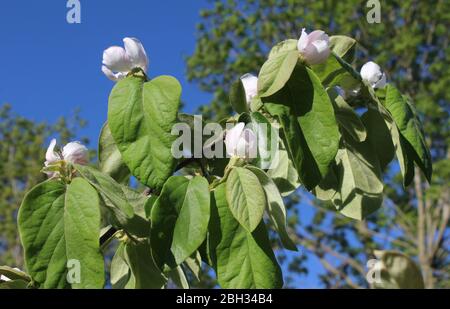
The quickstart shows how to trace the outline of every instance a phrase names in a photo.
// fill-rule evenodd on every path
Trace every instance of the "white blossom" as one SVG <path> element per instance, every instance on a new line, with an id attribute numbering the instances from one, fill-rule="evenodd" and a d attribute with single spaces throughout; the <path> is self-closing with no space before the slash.
<path id="1" fill-rule="evenodd" d="M 303 27 L 302 33 L 298 41 L 298 45 L 297 46 L 300 53 L 304 59 L 308 64 L 313 65 L 322 63 L 326 61 L 330 54 L 330 48 L 329 37 L 324 31 L 320 30 L 315 30 L 308 35 Z"/>
<path id="2" fill-rule="evenodd" d="M 148 63 L 148 59 L 144 47 L 138 39 L 125 37 L 123 40 L 124 44 L 124 48 L 119 46 L 112 46 L 108 48 L 103 52 L 102 71 L 108 78 L 114 81 L 117 81 L 123 78 L 134 68 L 141 68 L 145 72 L 147 71 Z"/>

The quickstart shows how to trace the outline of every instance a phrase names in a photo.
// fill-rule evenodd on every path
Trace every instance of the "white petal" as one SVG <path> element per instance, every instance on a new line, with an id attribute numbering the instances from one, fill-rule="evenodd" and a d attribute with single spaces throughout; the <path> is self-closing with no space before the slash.
<path id="1" fill-rule="evenodd" d="M 83 145 L 79 142 L 75 141 L 76 142 L 71 142 L 64 146 L 63 151 L 63 157 L 65 161 L 72 163 L 80 164 L 84 165 L 88 163 L 88 149 Z"/>
<path id="2" fill-rule="evenodd" d="M 361 68 L 360 72 L 362 79 L 369 83 L 370 85 L 375 86 L 379 80 L 380 81 L 383 77 L 383 74 L 379 65 L 371 61 L 370 61 L 365 64 Z"/>
<path id="3" fill-rule="evenodd" d="M 56 145 L 56 139 L 52 139 L 46 152 L 46 157 L 45 155 L 46 161 L 46 163 L 50 164 L 61 159 L 59 155 L 54 150 L 54 149 Z"/>
<path id="4" fill-rule="evenodd" d="M 133 68 L 138 67 L 144 70 L 145 71 L 147 70 L 148 62 L 148 58 L 146 54 L 145 50 L 142 44 L 138 39 L 134 38 L 128 38 L 128 37 L 123 39 L 124 44 L 126 53 L 131 62 Z"/>
<path id="5" fill-rule="evenodd" d="M 125 76 L 126 78 L 127 73 L 123 73 L 121 72 L 115 73 L 111 71 L 108 67 L 104 66 L 102 66 L 102 71 L 109 79 L 113 81 L 117 81 L 123 79 Z"/>
<path id="6" fill-rule="evenodd" d="M 103 53 L 103 65 L 107 66 L 111 71 L 116 72 L 129 72 L 132 68 L 131 62 L 127 55 L 127 54 L 124 48 L 117 46 L 113 46 L 106 49 Z"/>
<path id="7" fill-rule="evenodd" d="M 382 75 L 380 79 L 373 87 L 376 88 L 384 88 L 386 85 L 386 77 L 385 73 L 382 73 Z"/>
<path id="8" fill-rule="evenodd" d="M 257 154 L 256 141 L 256 137 L 252 130 L 251 130 L 247 128 L 242 131 L 242 132 L 240 137 L 236 148 L 235 155 L 239 156 L 239 157 L 247 159 L 251 159 L 256 158 Z"/>
<path id="9" fill-rule="evenodd" d="M 6 281 L 4 282 L 8 281 L 11 281 L 11 279 L 3 275 L 0 275 L 0 280 L 2 281 Z"/>
<path id="10" fill-rule="evenodd" d="M 314 41 L 321 40 L 326 40 L 328 43 L 329 39 L 328 36 L 324 31 L 320 30 L 316 30 L 312 32 L 308 35 L 308 43 L 313 43 Z"/>
<path id="11" fill-rule="evenodd" d="M 227 153 L 231 156 L 235 155 L 235 153 L 241 134 L 244 129 L 245 125 L 242 121 L 241 123 L 237 123 L 234 127 L 226 132 L 225 142 L 226 148 Z"/>
<path id="12" fill-rule="evenodd" d="M 305 28 L 303 28 L 302 31 L 300 38 L 299 38 L 297 46 L 299 51 L 302 52 L 306 47 L 308 43 L 308 35 L 305 30 Z"/>
<path id="13" fill-rule="evenodd" d="M 247 73 L 240 78 L 244 88 L 246 96 L 246 100 L 249 104 L 253 97 L 257 96 L 257 88 L 258 78 L 255 76 L 251 74 Z"/>

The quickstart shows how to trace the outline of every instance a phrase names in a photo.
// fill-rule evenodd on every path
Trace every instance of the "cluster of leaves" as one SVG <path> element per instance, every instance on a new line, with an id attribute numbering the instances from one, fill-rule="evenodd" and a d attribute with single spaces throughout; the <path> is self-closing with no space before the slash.
<path id="1" fill-rule="evenodd" d="M 424 1 L 408 0 L 395 0 L 381 3 L 380 10 L 381 23 L 367 23 L 366 15 L 374 14 L 367 2 L 323 0 L 319 1 L 297 0 L 217 0 L 200 12 L 201 18 L 197 27 L 197 38 L 195 51 L 187 60 L 187 76 L 205 91 L 213 94 L 210 104 L 202 106 L 200 110 L 215 119 L 221 119 L 231 113 L 231 107 L 225 104 L 230 87 L 235 79 L 247 72 L 257 72 L 266 60 L 266 54 L 274 44 L 287 37 L 298 38 L 301 26 L 311 29 L 321 29 L 329 33 L 343 33 L 358 40 L 356 68 L 369 60 L 377 62 L 400 91 L 412 98 L 421 118 L 433 159 L 433 182 L 429 185 L 417 172 L 413 185 L 404 191 L 402 176 L 395 163 L 390 165 L 384 175 L 385 187 L 383 208 L 361 222 L 348 219 L 338 214 L 331 203 L 318 201 L 303 189 L 285 199 L 290 217 L 291 236 L 304 246 L 306 253 L 301 258 L 286 256 L 279 250 L 278 255 L 285 269 L 291 270 L 284 276 L 288 286 L 297 287 L 303 283 L 296 276 L 308 271 L 308 260 L 319 261 L 322 267 L 318 276 L 321 284 L 329 288 L 343 287 L 362 288 L 367 287 L 365 263 L 374 257 L 374 249 L 395 249 L 404 252 L 419 263 L 424 275 L 427 288 L 449 286 L 448 264 L 449 260 L 448 242 L 450 161 L 448 149 L 449 139 L 449 123 L 450 77 L 446 69 L 450 62 L 449 38 L 446 30 L 450 24 L 450 2 L 439 0 Z M 308 279 L 316 277 L 312 272 Z"/>
<path id="2" fill-rule="evenodd" d="M 431 178 L 431 160 L 417 116 L 406 98 L 390 85 L 383 91 L 374 92 L 351 67 L 356 41 L 346 36 L 330 37 L 332 53 L 325 64 L 307 66 L 299 56 L 296 40 L 286 40 L 274 46 L 259 73 L 258 94 L 248 105 L 241 81 L 234 83 L 230 96 L 232 105 L 239 114 L 227 121 L 251 123 L 259 136 L 259 123 L 281 128 L 282 138 L 278 145 L 281 161 L 274 169 L 262 170 L 259 160 L 249 161 L 234 157 L 230 159 L 191 159 L 177 160 L 171 153 L 176 137 L 170 133 L 174 125 L 193 116 L 179 114 L 181 87 L 175 77 L 161 76 L 149 80 L 140 69 L 134 70 L 114 87 L 109 97 L 108 120 L 100 134 L 99 169 L 69 163 L 70 178 L 54 178 L 37 185 L 25 196 L 18 216 L 20 235 L 24 249 L 28 274 L 20 279 L 35 287 L 48 288 L 102 288 L 105 283 L 102 249 L 113 237 L 121 241 L 111 264 L 111 284 L 117 288 L 162 288 L 171 279 L 180 287 L 187 287 L 186 270 L 198 277 L 199 266 L 203 261 L 215 270 L 219 284 L 225 288 L 281 288 L 283 284 L 281 271 L 271 247 L 264 217 L 265 212 L 285 248 L 296 251 L 296 247 L 286 229 L 286 212 L 282 197 L 290 194 L 301 184 L 320 198 L 332 201 L 338 211 L 351 218 L 362 219 L 380 207 L 382 199 L 382 171 L 396 154 L 401 165 L 405 185 L 411 183 L 415 162 L 427 177 Z M 333 90 L 336 85 L 346 89 L 359 89 L 359 94 L 347 102 Z M 147 189 L 144 194 L 128 187 L 129 176 L 133 176 Z M 177 170 L 194 164 L 189 175 L 178 175 Z M 72 269 L 68 265 L 80 265 Z"/>

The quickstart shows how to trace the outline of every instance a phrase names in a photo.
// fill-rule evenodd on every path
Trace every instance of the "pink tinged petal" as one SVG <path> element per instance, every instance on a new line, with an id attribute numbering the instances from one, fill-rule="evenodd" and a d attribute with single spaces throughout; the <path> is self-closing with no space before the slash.
<path id="1" fill-rule="evenodd" d="M 128 38 L 128 37 L 123 39 L 124 44 L 126 53 L 131 62 L 132 67 L 134 68 L 138 67 L 144 70 L 145 71 L 147 70 L 148 62 L 148 58 L 144 48 L 142 44 L 138 39 L 134 38 Z"/>
<path id="2" fill-rule="evenodd" d="M 328 43 L 328 36 L 324 31 L 320 30 L 316 30 L 312 32 L 308 35 L 308 43 L 310 44 L 314 42 L 314 41 L 321 40 L 326 40 Z"/>
<path id="3" fill-rule="evenodd" d="M 235 155 L 235 153 L 241 134 L 244 129 L 245 125 L 243 122 L 237 124 L 231 129 L 226 132 L 225 143 L 227 153 L 231 156 Z"/>
<path id="4" fill-rule="evenodd" d="M 54 149 L 56 145 L 56 139 L 52 139 L 46 152 L 46 157 L 45 155 L 46 161 L 46 165 L 49 164 L 50 164 L 61 159 L 59 155 L 54 150 Z"/>
<path id="5" fill-rule="evenodd" d="M 103 64 L 110 70 L 114 72 L 129 72 L 132 68 L 131 62 L 127 55 L 127 54 L 124 48 L 116 46 L 112 46 L 107 49 L 103 52 Z"/>
<path id="6" fill-rule="evenodd" d="M 247 73 L 248 74 L 243 75 L 240 79 L 243 85 L 245 91 L 247 104 L 248 102 L 249 104 L 253 97 L 257 96 L 257 86 L 258 78 L 255 76 L 251 74 Z"/>
<path id="7" fill-rule="evenodd" d="M 63 156 L 64 160 L 68 162 L 73 163 L 84 165 L 88 163 L 88 149 L 83 145 L 79 142 L 75 141 L 77 142 L 71 142 L 64 146 L 63 151 Z"/>
<path id="8" fill-rule="evenodd" d="M 302 52 L 306 47 L 308 43 L 308 35 L 305 30 L 305 28 L 303 28 L 302 31 L 300 38 L 299 38 L 297 46 L 299 51 Z"/>

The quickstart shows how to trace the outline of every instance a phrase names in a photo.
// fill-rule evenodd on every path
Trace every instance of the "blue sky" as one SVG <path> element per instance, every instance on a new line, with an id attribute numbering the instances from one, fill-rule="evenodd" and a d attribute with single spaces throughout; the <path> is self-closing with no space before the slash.
<path id="1" fill-rule="evenodd" d="M 81 116 L 88 121 L 88 126 L 79 133 L 91 138 L 91 147 L 96 145 L 97 135 L 106 117 L 108 95 L 114 84 L 104 76 L 100 70 L 103 50 L 112 45 L 122 45 L 122 37 L 133 36 L 139 38 L 143 43 L 150 59 L 149 76 L 169 74 L 179 79 L 183 87 L 182 99 L 186 103 L 185 112 L 194 112 L 196 107 L 209 101 L 210 95 L 200 91 L 196 85 L 188 83 L 185 78 L 184 56 L 191 54 L 195 45 L 195 25 L 198 20 L 199 9 L 208 5 L 207 1 L 199 0 L 194 1 L 172 0 L 159 1 L 129 0 L 125 1 L 111 0 L 81 0 L 81 24 L 68 24 L 66 20 L 67 9 L 65 0 L 28 1 L 22 0 L 2 0 L 0 4 L 0 37 L 2 38 L 0 64 L 0 104 L 7 103 L 12 104 L 14 111 L 24 116 L 38 121 L 45 120 L 53 123 L 59 116 L 70 116 L 78 106 L 81 110 Z"/>
<path id="2" fill-rule="evenodd" d="M 102 54 L 104 49 L 112 45 L 122 45 L 122 38 L 128 36 L 137 37 L 143 42 L 150 60 L 149 73 L 150 77 L 168 73 L 178 78 L 183 87 L 182 99 L 186 103 L 185 112 L 193 113 L 198 106 L 209 102 L 211 95 L 203 92 L 195 85 L 188 83 L 185 77 L 185 69 L 184 57 L 192 53 L 195 46 L 195 26 L 199 18 L 199 10 L 210 5 L 206 0 L 166 0 L 162 1 L 148 0 L 81 0 L 81 24 L 68 24 L 66 20 L 67 9 L 65 0 L 28 1 L 22 0 L 1 0 L 0 5 L 0 35 L 1 39 L 0 76 L 0 104 L 10 103 L 16 113 L 36 121 L 47 121 L 52 124 L 61 116 L 70 117 L 76 108 L 80 108 L 82 118 L 88 121 L 88 126 L 79 132 L 79 136 L 87 136 L 91 141 L 91 146 L 96 148 L 98 132 L 106 119 L 108 95 L 114 83 L 107 79 L 101 71 Z M 313 259 L 309 264 L 313 275 L 302 279 L 298 282 L 301 287 L 317 287 L 317 262 Z M 308 216 L 311 212 L 304 210 L 303 214 Z"/>

